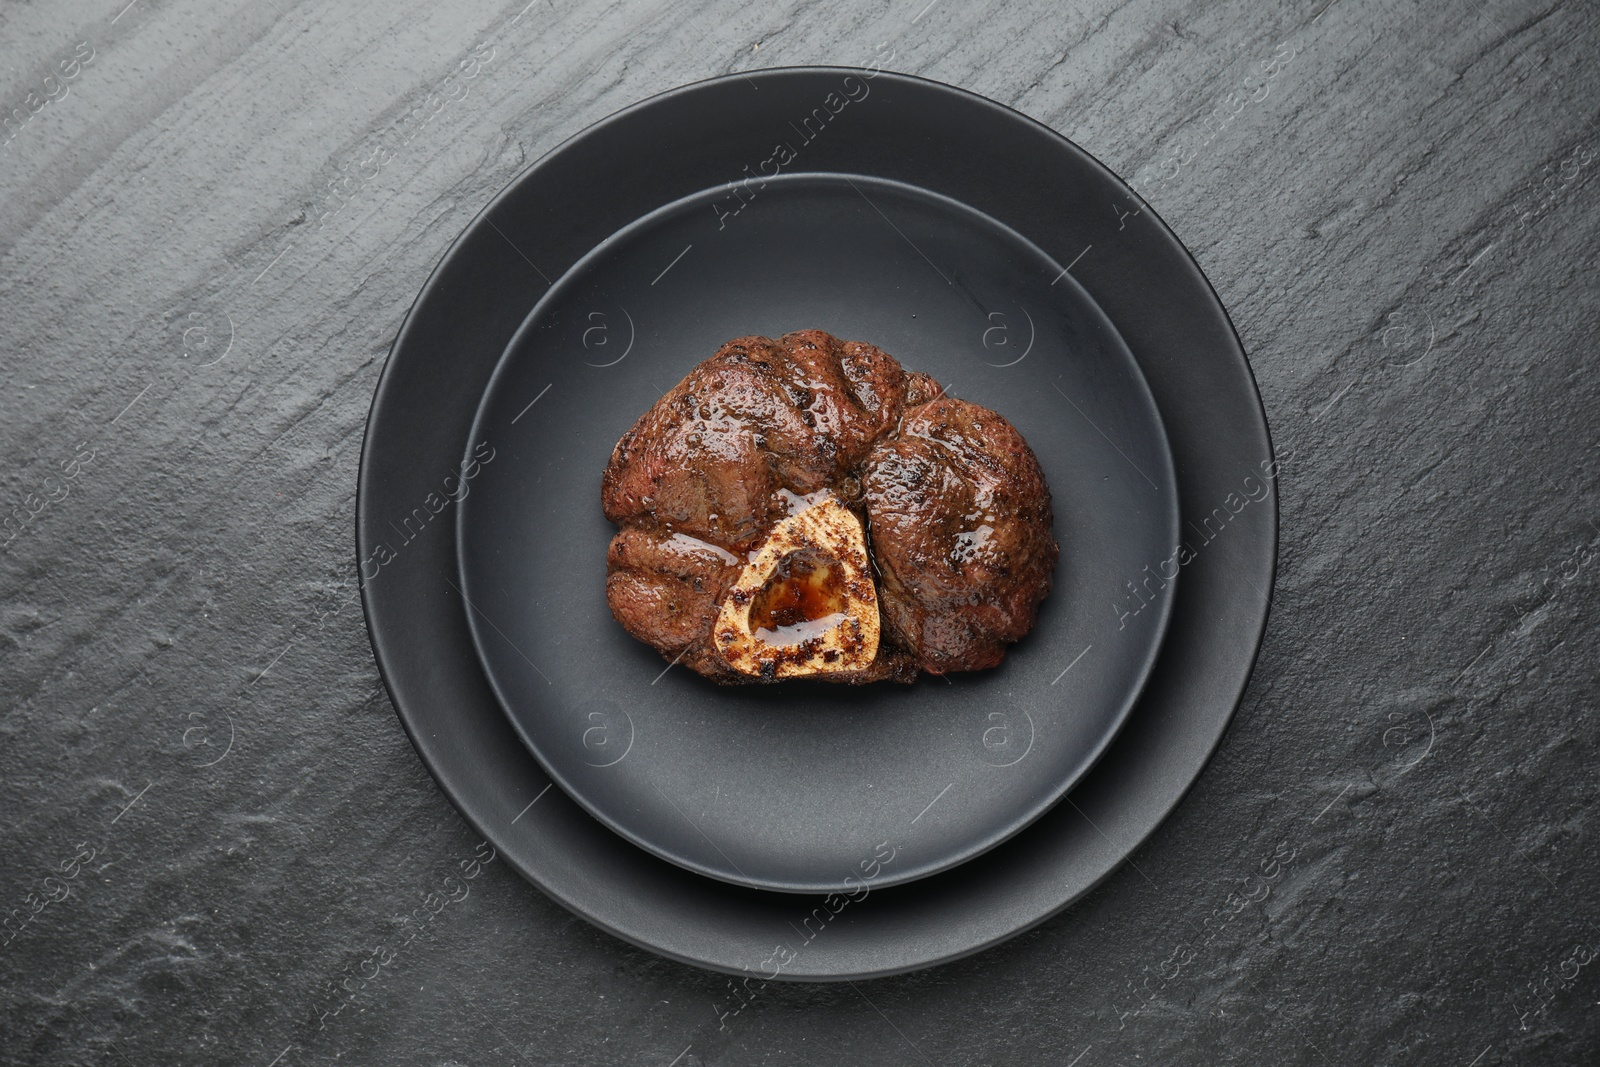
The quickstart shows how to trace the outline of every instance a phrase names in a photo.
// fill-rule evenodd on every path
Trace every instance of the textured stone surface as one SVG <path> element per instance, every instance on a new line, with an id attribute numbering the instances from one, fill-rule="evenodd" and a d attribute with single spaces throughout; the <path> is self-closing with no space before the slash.
<path id="1" fill-rule="evenodd" d="M 987 4 L 428 2 L 327 6 L 289 0 L 90 0 L 0 6 L 0 294 L 0 485 L 11 524 L 0 532 L 0 826 L 0 1063 L 714 1064 L 1579 1063 L 1599 1055 L 1595 723 L 1600 527 L 1600 387 L 1588 371 L 1598 329 L 1600 12 L 1572 0 L 1443 0 L 1439 2 Z M 1201 260 L 1249 350 L 1284 463 L 1280 582 L 1261 660 L 1232 731 L 1183 807 L 1121 871 L 1076 908 L 996 951 L 914 976 L 851 985 L 772 988 L 718 1033 L 725 979 L 652 957 L 586 926 L 497 864 L 473 865 L 477 843 L 417 761 L 381 690 L 353 593 L 353 492 L 364 417 L 384 358 L 411 300 L 451 238 L 526 163 L 613 110 L 684 81 L 772 65 L 869 62 L 879 41 L 897 69 L 969 87 L 1047 122 L 1131 179 Z M 467 870 L 467 896 L 403 924 L 449 873 Z M 1277 872 L 1264 900 L 1243 879 Z"/>

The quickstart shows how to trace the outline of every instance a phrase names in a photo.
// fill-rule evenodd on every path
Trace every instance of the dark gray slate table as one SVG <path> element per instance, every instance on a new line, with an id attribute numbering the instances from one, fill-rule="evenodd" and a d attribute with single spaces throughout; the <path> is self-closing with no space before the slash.
<path id="1" fill-rule="evenodd" d="M 1595 706 L 1600 655 L 1600 390 L 1595 371 L 1600 9 L 1570 0 L 1038 3 L 691 3 L 86 0 L 0 6 L 0 474 L 4 488 L 0 741 L 0 1061 L 9 1064 L 1078 1064 L 1576 1064 L 1599 1057 Z M 719 1033 L 726 979 L 656 958 L 594 930 L 491 861 L 416 939 L 395 947 L 395 925 L 480 846 L 420 765 L 382 692 L 353 591 L 352 509 L 364 415 L 401 317 L 448 242 L 520 168 L 588 124 L 651 93 L 713 75 L 774 65 L 866 63 L 885 54 L 888 67 L 966 86 L 1045 121 L 1133 180 L 1202 262 L 1250 351 L 1283 462 L 1281 576 L 1262 658 L 1230 734 L 1183 808 L 1116 875 L 1077 907 L 996 951 L 917 975 L 853 985 L 774 987 Z M 1294 857 L 1265 901 L 1231 894 L 1273 854 Z M 399 124 L 400 148 L 375 157 L 376 134 Z"/>

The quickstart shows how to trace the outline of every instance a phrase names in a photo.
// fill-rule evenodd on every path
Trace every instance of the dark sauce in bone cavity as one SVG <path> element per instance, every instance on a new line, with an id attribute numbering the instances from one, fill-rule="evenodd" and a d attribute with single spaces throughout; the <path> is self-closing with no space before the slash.
<path id="1" fill-rule="evenodd" d="M 837 559 L 813 547 L 804 547 L 786 554 L 778 563 L 770 577 L 754 596 L 749 618 L 751 633 L 767 645 L 784 646 L 796 645 L 818 636 L 845 620 L 846 597 L 844 568 Z"/>

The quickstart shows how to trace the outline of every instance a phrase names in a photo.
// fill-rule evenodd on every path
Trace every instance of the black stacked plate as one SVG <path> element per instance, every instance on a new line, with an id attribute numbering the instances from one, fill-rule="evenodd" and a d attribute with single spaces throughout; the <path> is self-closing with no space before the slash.
<path id="1" fill-rule="evenodd" d="M 467 819 L 528 879 L 575 912 L 639 946 L 706 967 L 792 979 L 853 978 L 913 969 L 973 952 L 1040 922 L 1088 890 L 1154 829 L 1199 774 L 1234 710 L 1258 648 L 1273 576 L 1277 509 L 1270 441 L 1250 372 L 1224 311 L 1185 249 L 1128 188 L 1075 146 L 1016 112 L 948 86 L 875 71 L 808 67 L 717 79 L 656 97 L 598 123 L 528 169 L 471 224 L 429 280 L 395 344 L 368 421 L 358 505 L 358 544 L 369 630 L 391 698 L 424 761 Z M 859 689 L 811 683 L 727 689 L 667 664 L 613 622 L 604 600 L 605 547 L 614 529 L 599 515 L 599 476 L 614 442 L 651 403 L 728 337 L 813 327 L 875 344 L 1015 423 L 1038 454 L 1053 493 L 1062 558 L 1039 625 L 995 671 Z"/>

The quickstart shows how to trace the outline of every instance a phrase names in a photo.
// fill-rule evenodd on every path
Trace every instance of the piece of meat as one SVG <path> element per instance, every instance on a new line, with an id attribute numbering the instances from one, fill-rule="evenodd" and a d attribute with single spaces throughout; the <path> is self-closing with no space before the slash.
<path id="1" fill-rule="evenodd" d="M 724 598 L 780 524 L 798 510 L 829 497 L 872 523 L 871 543 L 881 586 L 878 597 L 883 636 L 872 663 L 810 676 L 837 682 L 912 681 L 919 668 L 939 673 L 998 664 L 1006 644 L 1025 634 L 1048 587 L 1054 560 L 1049 495 L 1032 454 L 1011 425 L 981 408 L 941 399 L 943 390 L 929 375 L 907 371 L 877 347 L 806 329 L 777 338 L 743 337 L 727 342 L 651 407 L 618 442 L 602 479 L 603 513 L 621 527 L 608 552 L 607 600 L 627 632 L 698 673 L 723 683 L 772 681 L 774 676 L 735 670 L 713 645 L 711 631 Z M 954 572 L 919 570 L 953 537 L 963 560 Z M 986 533 L 961 520 L 967 514 L 991 515 Z"/>
<path id="2" fill-rule="evenodd" d="M 785 489 L 802 495 L 842 483 L 884 432 L 894 426 L 905 407 L 906 375 L 894 359 L 869 344 L 840 341 L 821 331 L 808 329 L 779 338 L 745 337 L 727 342 L 647 411 L 618 443 L 603 478 L 602 501 L 606 517 L 619 525 L 637 525 L 682 532 L 741 552 L 753 547 L 786 511 L 777 491 Z"/>
<path id="3" fill-rule="evenodd" d="M 665 534 L 627 526 L 613 538 L 608 551 L 607 599 L 616 618 L 630 633 L 672 658 L 705 638 L 715 618 L 719 603 L 742 569 L 743 560 L 724 549 L 683 534 Z"/>
<path id="4" fill-rule="evenodd" d="M 881 441 L 867 459 L 862 478 L 873 555 L 880 575 L 880 608 L 892 637 L 915 655 L 922 669 L 936 674 L 993 667 L 1003 660 L 1007 646 L 1024 636 L 1036 622 L 1038 605 L 1050 591 L 1059 549 L 1052 535 L 1053 517 L 1050 494 L 1034 453 L 1013 426 L 1001 416 L 975 404 L 946 397 L 909 410 L 896 434 Z"/>
<path id="5" fill-rule="evenodd" d="M 607 599 L 616 618 L 631 634 L 704 675 L 725 682 L 760 681 L 730 668 L 710 642 L 717 604 L 745 560 L 789 512 L 796 497 L 831 488 L 849 505 L 859 498 L 859 484 L 852 474 L 877 439 L 895 426 L 905 407 L 909 377 L 893 358 L 870 344 L 841 341 L 821 331 L 808 329 L 779 338 L 743 337 L 727 342 L 647 411 L 618 443 L 602 479 L 602 506 L 607 518 L 622 527 L 608 554 Z M 860 683 L 889 678 L 910 681 L 916 674 L 915 662 L 900 649 L 888 648 L 869 667 L 830 673 L 828 680 Z M 680 551 L 684 538 L 728 556 L 716 566 L 706 554 Z M 938 391 L 931 378 L 911 376 L 919 398 Z"/>

